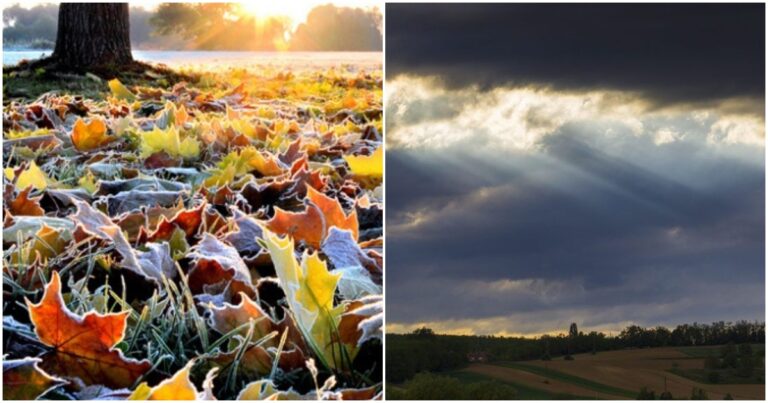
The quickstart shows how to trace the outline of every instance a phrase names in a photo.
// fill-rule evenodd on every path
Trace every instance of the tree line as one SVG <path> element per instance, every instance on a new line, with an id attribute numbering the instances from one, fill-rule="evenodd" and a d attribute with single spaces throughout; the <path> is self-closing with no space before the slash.
<path id="1" fill-rule="evenodd" d="M 134 49 L 155 50 L 240 50 L 263 51 L 287 50 L 310 51 L 380 51 L 382 47 L 382 16 L 380 10 L 348 7 L 338 7 L 331 4 L 317 6 L 310 11 L 305 22 L 294 27 L 288 19 L 281 17 L 253 15 L 237 11 L 238 3 L 161 3 L 155 11 L 134 6 L 130 8 L 130 38 Z M 27 9 L 17 4 L 3 10 L 3 48 L 52 49 L 56 39 L 59 6 L 55 4 L 42 4 Z"/>
<path id="2" fill-rule="evenodd" d="M 482 352 L 492 361 L 511 361 L 565 357 L 575 354 L 623 349 L 671 346 L 692 346 L 751 343 L 762 344 L 765 339 L 764 322 L 739 321 L 735 322 L 717 322 L 710 324 L 683 324 L 671 329 L 661 326 L 653 327 L 629 326 L 616 335 L 607 335 L 601 332 L 581 332 L 574 323 L 567 334 L 547 335 L 535 338 L 483 336 L 438 335 L 428 328 L 417 329 L 409 334 L 387 334 L 387 379 L 393 382 L 402 382 L 421 372 L 439 372 L 460 368 L 468 364 L 469 353 Z"/>

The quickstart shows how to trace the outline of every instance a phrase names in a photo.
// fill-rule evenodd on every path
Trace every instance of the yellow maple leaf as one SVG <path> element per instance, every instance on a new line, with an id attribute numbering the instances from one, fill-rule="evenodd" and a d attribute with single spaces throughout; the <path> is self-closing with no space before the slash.
<path id="1" fill-rule="evenodd" d="M 331 274 L 328 270 L 326 264 L 315 254 L 305 255 L 302 263 L 304 284 L 299 288 L 296 294 L 296 300 L 305 307 L 312 307 L 313 310 L 326 310 L 330 311 L 333 307 L 333 298 L 340 274 Z"/>
<path id="2" fill-rule="evenodd" d="M 187 137 L 182 139 L 178 130 L 174 125 L 166 129 L 162 129 L 155 127 L 150 131 L 140 133 L 141 143 L 141 157 L 146 158 L 157 152 L 164 151 L 173 157 L 181 157 L 187 159 L 193 159 L 198 157 L 200 152 L 200 144 L 194 137 Z"/>
<path id="3" fill-rule="evenodd" d="M 78 118 L 74 125 L 71 136 L 73 144 L 77 150 L 84 151 L 89 151 L 100 147 L 114 140 L 114 137 L 108 136 L 106 123 L 101 119 L 92 119 L 87 125 L 84 120 L 80 118 Z"/>
<path id="4" fill-rule="evenodd" d="M 375 177 L 380 179 L 383 175 L 383 146 L 379 146 L 371 156 L 359 156 L 345 155 L 344 158 L 354 175 Z"/>
<path id="5" fill-rule="evenodd" d="M 345 305 L 333 306 L 333 298 L 341 274 L 330 273 L 326 265 L 316 253 L 312 254 L 304 253 L 300 265 L 294 255 L 294 242 L 289 236 L 281 238 L 264 227 L 263 238 L 268 249 L 281 287 L 285 293 L 288 304 L 299 328 L 304 335 L 307 342 L 325 365 L 334 368 L 340 368 L 343 364 L 342 357 L 353 358 L 357 350 L 341 344 L 333 335 L 338 333 L 337 328 Z"/>
<path id="6" fill-rule="evenodd" d="M 46 174 L 40 169 L 33 160 L 28 167 L 20 173 L 16 182 L 16 186 L 20 189 L 24 189 L 31 186 L 39 190 L 46 189 L 50 181 L 50 180 Z M 4 169 L 4 172 L 7 179 L 13 181 L 16 176 L 15 171 L 17 167 L 9 167 Z"/>
<path id="7" fill-rule="evenodd" d="M 65 233 L 56 229 L 43 224 L 42 228 L 38 230 L 30 245 L 30 259 L 34 259 L 38 256 L 45 261 L 63 252 L 68 240 L 68 239 Z"/>
<path id="8" fill-rule="evenodd" d="M 216 167 L 211 170 L 211 174 L 204 183 L 205 186 L 222 186 L 230 183 L 239 177 L 253 171 L 257 171 L 263 176 L 277 176 L 283 173 L 283 169 L 274 157 L 265 157 L 259 150 L 252 146 L 248 146 L 237 151 L 232 151 L 221 160 Z"/>
<path id="9" fill-rule="evenodd" d="M 122 99 L 128 101 L 132 101 L 135 99 L 135 95 L 127 88 L 117 79 L 114 79 L 107 82 L 113 96 L 119 99 Z"/>
<path id="10" fill-rule="evenodd" d="M 240 118 L 236 119 L 230 119 L 229 122 L 230 126 L 237 132 L 245 135 L 250 138 L 257 138 L 258 131 L 257 126 L 250 122 L 245 119 Z"/>
<path id="11" fill-rule="evenodd" d="M 263 118 L 272 119 L 274 119 L 277 115 L 274 109 L 263 106 L 260 106 L 256 111 L 256 116 Z"/>
<path id="12" fill-rule="evenodd" d="M 359 127 L 351 120 L 346 120 L 344 124 L 334 125 L 333 128 L 334 133 L 339 136 L 344 135 L 350 133 L 355 133 L 361 131 Z"/>
<path id="13" fill-rule="evenodd" d="M 189 378 L 190 372 L 195 360 L 191 360 L 180 370 L 175 373 L 172 377 L 165 380 L 151 389 L 146 382 L 141 383 L 132 393 L 127 400 L 196 400 L 198 392 L 194 385 Z"/>
<path id="14" fill-rule="evenodd" d="M 78 181 L 78 185 L 84 189 L 88 192 L 92 194 L 96 192 L 97 188 L 97 179 L 89 169 Z"/>
<path id="15" fill-rule="evenodd" d="M 19 249 L 11 255 L 11 261 L 15 264 L 31 264 L 39 259 L 43 264 L 53 257 L 63 252 L 71 237 L 68 233 L 63 230 L 58 230 L 43 223 L 42 227 L 36 232 L 34 237 L 30 239 Z"/>

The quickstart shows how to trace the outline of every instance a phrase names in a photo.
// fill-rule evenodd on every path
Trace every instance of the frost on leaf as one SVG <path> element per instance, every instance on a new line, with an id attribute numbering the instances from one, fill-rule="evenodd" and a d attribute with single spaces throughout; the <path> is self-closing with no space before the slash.
<path id="1" fill-rule="evenodd" d="M 376 162 L 382 148 L 382 75 L 376 63 L 324 68 L 311 63 L 305 66 L 248 64 L 245 68 L 199 65 L 177 74 L 163 68 L 131 73 L 107 82 L 88 76 L 107 93 L 95 98 L 74 88 L 52 88 L 45 94 L 8 103 L 3 109 L 4 286 L 4 318 L 17 318 L 19 327 L 3 319 L 8 364 L 36 357 L 38 370 L 65 381 L 47 392 L 47 381 L 29 364 L 5 369 L 6 382 L 23 369 L 28 386 L 6 383 L 4 397 L 74 398 L 79 400 L 138 399 L 234 399 L 239 394 L 273 398 L 319 399 L 370 398 L 381 390 L 382 343 L 363 341 L 377 338 L 376 315 L 363 314 L 368 298 L 381 295 L 383 192 Z M 176 81 L 188 74 L 194 80 Z"/>
<path id="2" fill-rule="evenodd" d="M 88 384 L 100 384 L 112 388 L 129 387 L 139 377 L 150 369 L 151 365 L 148 361 L 140 361 L 124 357 L 121 351 L 113 347 L 124 338 L 128 312 L 101 314 L 92 311 L 82 316 L 75 315 L 65 306 L 61 291 L 61 282 L 58 272 L 54 271 L 41 299 L 37 304 L 27 301 L 31 321 L 34 326 L 35 333 L 42 343 L 52 348 L 52 351 L 43 356 L 41 366 L 48 372 L 64 378 L 77 378 Z"/>
<path id="3" fill-rule="evenodd" d="M 196 293 L 204 292 L 204 285 L 213 285 L 224 282 L 229 284 L 230 290 L 234 293 L 242 292 L 252 297 L 256 294 L 252 282 L 250 272 L 236 249 L 222 242 L 206 232 L 203 238 L 192 250 L 188 257 L 194 260 L 193 267 L 189 274 L 189 287 Z"/>

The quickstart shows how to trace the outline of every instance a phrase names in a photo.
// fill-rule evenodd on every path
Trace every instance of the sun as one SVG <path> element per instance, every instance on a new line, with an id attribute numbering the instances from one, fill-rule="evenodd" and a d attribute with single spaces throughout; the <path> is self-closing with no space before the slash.
<path id="1" fill-rule="evenodd" d="M 258 0 L 254 1 L 246 2 L 238 4 L 243 12 L 259 18 L 273 17 L 278 16 L 286 16 L 290 13 L 285 11 L 287 11 L 284 3 L 276 1 L 270 1 Z"/>
<path id="2" fill-rule="evenodd" d="M 317 5 L 318 0 L 299 0 L 289 1 L 258 0 L 254 1 L 239 3 L 240 13 L 251 16 L 257 19 L 267 19 L 276 17 L 283 18 L 288 18 L 294 26 L 304 21 L 312 8 Z"/>

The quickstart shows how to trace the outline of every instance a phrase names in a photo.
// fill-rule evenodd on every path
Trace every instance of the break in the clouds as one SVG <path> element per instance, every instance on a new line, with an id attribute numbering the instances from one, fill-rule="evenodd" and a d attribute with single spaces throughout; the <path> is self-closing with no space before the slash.
<path id="1" fill-rule="evenodd" d="M 478 85 L 487 89 L 500 85 L 538 83 L 563 89 L 608 88 L 642 92 L 650 99 L 663 104 L 685 102 L 705 103 L 725 98 L 747 97 L 762 103 L 764 88 L 764 4 L 686 4 L 664 5 L 632 4 L 386 4 L 386 40 L 387 75 L 438 75 L 452 88 Z"/>
<path id="2" fill-rule="evenodd" d="M 659 107 L 661 84 L 647 76 L 648 90 L 627 84 L 638 77 L 616 78 L 613 86 L 583 80 L 578 87 L 560 87 L 558 77 L 542 75 L 532 78 L 511 70 L 488 85 L 467 77 L 467 85 L 453 85 L 440 68 L 428 72 L 443 59 L 426 48 L 419 63 L 411 44 L 403 52 L 410 61 L 395 63 L 398 75 L 388 77 L 386 89 L 387 167 L 387 288 L 388 330 L 405 332 L 423 324 L 444 332 L 492 334 L 535 334 L 564 331 L 572 321 L 587 329 L 613 331 L 632 323 L 650 326 L 721 320 L 764 320 L 764 118 L 747 100 L 762 95 L 746 87 L 734 92 L 706 91 L 715 98 L 700 103 L 697 97 Z M 453 30 L 439 23 L 449 20 L 473 21 L 483 12 L 449 5 L 447 16 L 440 13 L 442 5 L 431 12 L 435 19 L 422 28 L 439 45 Z M 387 7 L 387 23 L 410 20 L 408 9 L 420 15 L 427 5 Z M 555 62 L 559 46 L 548 48 L 545 40 L 537 53 L 523 53 L 519 65 L 534 65 L 538 53 Z M 465 34 L 481 41 L 491 28 L 462 25 Z M 727 41 L 710 42 L 712 59 L 730 51 Z M 675 31 L 667 18 L 648 25 L 647 30 Z M 399 49 L 387 48 L 388 63 L 401 57 Z M 578 70 L 561 73 L 575 82 L 581 77 Z M 743 60 L 763 58 L 762 48 L 757 55 L 744 54 Z M 644 31 L 634 22 L 628 21 L 638 35 Z M 749 75 L 735 80 L 763 82 Z M 677 21 L 680 27 L 691 27 L 691 21 Z M 726 68 L 727 75 L 747 66 Z M 710 16 L 707 7 L 695 16 Z M 572 25 L 571 36 L 582 34 Z M 505 13 L 519 9 L 504 5 Z M 481 25 L 501 19 L 499 15 Z"/>

